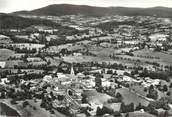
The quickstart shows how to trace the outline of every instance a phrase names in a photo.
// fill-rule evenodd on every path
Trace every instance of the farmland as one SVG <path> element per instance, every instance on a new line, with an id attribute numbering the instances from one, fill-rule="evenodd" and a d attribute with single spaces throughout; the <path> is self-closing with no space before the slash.
<path id="1" fill-rule="evenodd" d="M 119 88 L 121 89 L 117 89 L 117 92 L 120 92 L 123 96 L 124 100 L 123 101 L 127 104 L 132 103 L 130 102 L 134 102 L 135 107 L 136 106 L 140 103 L 141 103 L 145 106 L 147 106 L 149 104 L 149 100 L 148 102 L 147 100 L 142 98 L 143 97 L 140 97 L 134 93 L 129 91 L 130 90 L 123 88 Z"/>
<path id="2" fill-rule="evenodd" d="M 15 52 L 11 50 L 7 49 L 0 49 L 0 60 L 2 61 L 6 60 L 11 56 L 15 54 Z"/>
<path id="3" fill-rule="evenodd" d="M 148 50 L 141 50 L 133 52 L 137 59 L 139 59 L 147 61 L 152 61 L 160 63 L 166 65 L 170 65 L 168 64 L 172 65 L 172 58 L 171 60 L 172 56 L 172 55 L 164 53 L 165 52 L 155 52 Z M 145 55 L 145 58 L 141 58 L 137 56 L 143 56 L 144 57 Z M 152 59 L 148 57 L 150 57 L 154 58 Z"/>

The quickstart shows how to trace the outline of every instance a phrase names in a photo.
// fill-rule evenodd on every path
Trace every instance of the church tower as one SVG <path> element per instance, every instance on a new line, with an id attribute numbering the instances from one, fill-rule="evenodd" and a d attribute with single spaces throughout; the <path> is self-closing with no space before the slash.
<path id="1" fill-rule="evenodd" d="M 72 64 L 71 66 L 70 75 L 72 80 L 76 82 L 78 82 L 78 80 L 75 74 L 75 72 Z"/>
<path id="2" fill-rule="evenodd" d="M 75 76 L 75 71 L 74 73 L 73 65 L 71 65 L 70 75 L 73 76 Z"/>

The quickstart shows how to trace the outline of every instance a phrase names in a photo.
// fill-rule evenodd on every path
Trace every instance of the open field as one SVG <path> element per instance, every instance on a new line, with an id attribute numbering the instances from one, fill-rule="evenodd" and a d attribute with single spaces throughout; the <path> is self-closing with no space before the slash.
<path id="1" fill-rule="evenodd" d="M 11 56 L 15 54 L 15 52 L 8 49 L 0 49 L 0 61 L 2 61 L 6 60 Z"/>
<path id="2" fill-rule="evenodd" d="M 161 59 L 155 59 L 143 58 L 135 56 L 123 55 L 116 55 L 116 57 L 120 57 L 127 60 L 128 59 L 135 60 L 135 61 L 139 60 L 143 62 L 149 61 L 150 62 L 155 62 L 155 61 L 159 62 L 157 61 Z"/>
<path id="3" fill-rule="evenodd" d="M 17 110 L 17 112 L 19 112 L 21 116 L 37 117 L 51 117 L 49 116 L 54 117 L 66 117 L 66 116 L 62 114 L 57 111 L 55 111 L 55 114 L 50 114 L 52 113 L 48 112 L 44 109 L 40 107 L 40 102 L 39 100 L 36 104 L 33 100 L 27 100 L 29 103 L 29 105 L 24 108 L 23 107 L 22 105 L 23 101 L 16 102 L 19 104 L 12 105 L 10 102 L 10 99 L 6 99 L 4 100 L 0 100 L 0 102 L 1 102 L 7 105 L 11 108 L 15 110 Z M 33 109 L 33 107 L 35 108 L 37 109 Z"/>
<path id="4" fill-rule="evenodd" d="M 157 117 L 155 116 L 145 112 L 131 112 L 133 113 L 129 113 L 129 117 Z"/>
<path id="5" fill-rule="evenodd" d="M 142 60 L 149 61 L 153 61 L 158 62 L 165 65 L 171 64 L 172 66 L 172 58 L 171 60 L 172 56 L 172 55 L 161 52 L 155 52 L 148 50 L 138 50 L 140 51 L 136 51 L 132 53 L 136 56 L 140 55 L 138 56 L 142 55 L 140 56 L 145 56 L 156 57 L 160 59 L 151 59 L 145 58 Z"/>
<path id="6" fill-rule="evenodd" d="M 50 62 L 50 66 L 58 66 L 62 60 L 60 58 L 52 57 L 54 58 L 48 57 L 44 58 L 46 59 L 46 61 Z"/>
<path id="7" fill-rule="evenodd" d="M 74 63 L 72 62 L 76 63 L 89 62 L 96 62 L 100 63 L 105 62 L 108 64 L 110 63 L 111 64 L 115 63 L 119 64 L 123 64 L 129 67 L 132 67 L 136 65 L 146 65 L 141 62 L 137 62 L 137 63 L 132 61 L 122 60 L 115 60 L 108 57 L 101 57 L 87 56 L 73 56 L 69 55 L 71 56 L 64 56 L 63 59 L 65 62 Z"/>
<path id="8" fill-rule="evenodd" d="M 117 54 L 121 53 L 123 51 L 127 51 L 131 49 L 132 48 L 125 48 L 115 49 L 111 47 L 107 48 L 100 47 L 90 46 L 88 49 L 90 50 L 88 51 L 98 56 L 99 57 L 109 57 L 110 55 Z"/>
<path id="9" fill-rule="evenodd" d="M 131 88 L 132 90 L 144 96 L 148 95 L 146 94 L 148 93 L 144 91 L 144 87 L 140 85 L 133 85 Z"/>
<path id="10" fill-rule="evenodd" d="M 145 106 L 147 106 L 149 104 L 149 100 L 148 102 L 147 100 L 142 98 L 138 96 L 134 93 L 129 91 L 129 90 L 124 88 L 120 88 L 119 90 L 118 88 L 116 92 L 119 92 L 123 97 L 123 99 L 124 103 L 128 104 L 133 102 L 135 106 L 135 107 L 140 103 Z"/>
<path id="11" fill-rule="evenodd" d="M 97 61 L 98 62 L 115 62 L 113 60 L 108 57 L 103 57 L 99 58 L 101 57 L 86 56 L 73 56 L 69 55 L 71 56 L 65 56 L 63 57 L 64 61 L 71 63 L 74 62 L 78 63 L 87 62 Z"/>
<path id="12" fill-rule="evenodd" d="M 86 90 L 88 91 L 84 91 L 84 93 L 88 98 L 88 100 L 91 104 L 91 102 L 97 104 L 105 104 L 103 103 L 107 102 L 107 100 L 112 98 L 112 97 L 106 94 L 100 93 L 99 93 L 95 90 Z"/>
<path id="13" fill-rule="evenodd" d="M 100 57 L 104 57 L 102 56 L 107 57 L 109 57 L 107 56 L 114 54 L 112 53 L 117 53 L 118 51 L 119 50 L 115 50 L 112 48 L 105 48 L 98 47 L 94 48 L 89 48 L 89 52 L 90 52 Z"/>

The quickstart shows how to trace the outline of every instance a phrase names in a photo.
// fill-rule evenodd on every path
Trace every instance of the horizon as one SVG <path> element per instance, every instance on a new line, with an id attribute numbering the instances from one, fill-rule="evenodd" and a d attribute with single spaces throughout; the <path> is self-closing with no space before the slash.
<path id="1" fill-rule="evenodd" d="M 91 0 L 93 1 L 87 0 L 78 0 L 70 1 L 70 2 L 67 0 L 13 0 L 11 3 L 10 0 L 0 0 L 0 12 L 3 13 L 8 13 L 20 11 L 29 11 L 37 9 L 51 5 L 58 4 L 63 4 L 80 5 L 85 5 L 99 7 L 121 7 L 138 8 L 146 8 L 159 7 L 163 7 L 172 8 L 172 0 L 166 0 L 166 2 L 165 2 L 162 0 L 111 0 L 107 1 L 103 0 Z"/>

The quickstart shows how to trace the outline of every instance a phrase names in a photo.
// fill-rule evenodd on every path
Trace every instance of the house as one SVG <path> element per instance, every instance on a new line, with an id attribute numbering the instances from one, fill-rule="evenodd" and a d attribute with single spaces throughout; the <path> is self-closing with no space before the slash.
<path id="1" fill-rule="evenodd" d="M 77 112 L 76 117 L 87 117 L 86 114 L 82 113 L 78 113 Z"/>
<path id="2" fill-rule="evenodd" d="M 157 34 L 153 34 L 148 37 L 152 40 L 151 41 L 155 42 L 158 41 L 166 41 L 168 36 L 168 35 L 156 33 Z"/>
<path id="3" fill-rule="evenodd" d="M 65 79 L 69 78 L 69 77 L 62 73 L 57 73 L 58 80 L 59 79 Z"/>
<path id="4" fill-rule="evenodd" d="M 90 79 L 86 80 L 82 80 L 82 82 L 87 88 L 91 88 L 95 86 L 95 81 L 93 79 Z"/>
<path id="5" fill-rule="evenodd" d="M 0 84 L 5 85 L 3 84 L 9 83 L 9 80 L 6 78 L 1 78 L 1 80 Z"/>
<path id="6" fill-rule="evenodd" d="M 86 76 L 82 73 L 77 73 L 76 77 L 77 76 L 79 78 L 85 78 Z"/>
<path id="7" fill-rule="evenodd" d="M 66 36 L 66 40 L 76 40 L 75 36 Z"/>
<path id="8" fill-rule="evenodd" d="M 94 103 L 90 103 L 91 107 L 93 110 L 90 111 L 91 116 L 92 115 L 96 115 L 96 112 L 98 107 L 102 109 L 103 108 L 103 104 Z"/>
<path id="9" fill-rule="evenodd" d="M 49 41 L 53 40 L 60 39 L 60 37 L 56 35 L 48 35 L 47 37 L 46 35 L 46 40 Z"/>
<path id="10" fill-rule="evenodd" d="M 73 53 L 74 56 L 82 56 L 82 53 Z"/>
<path id="11" fill-rule="evenodd" d="M 113 84 L 111 82 L 104 78 L 102 78 L 102 86 L 105 87 L 109 87 Z"/>
<path id="12" fill-rule="evenodd" d="M 132 81 L 132 78 L 128 76 L 123 76 L 123 81 L 130 82 Z"/>
<path id="13" fill-rule="evenodd" d="M 4 61 L 0 61 L 0 68 L 5 68 L 6 64 L 6 62 Z"/>
<path id="14" fill-rule="evenodd" d="M 31 35 L 30 33 L 30 38 L 34 39 L 38 38 L 40 34 L 38 33 L 32 33 Z"/>
<path id="15" fill-rule="evenodd" d="M 109 103 L 111 104 L 108 103 L 104 105 L 106 107 L 113 110 L 114 112 L 117 111 L 119 112 L 120 111 L 121 103 Z"/>
<path id="16" fill-rule="evenodd" d="M 52 76 L 51 75 L 47 75 L 43 77 L 43 81 L 46 82 L 50 82 L 52 80 Z"/>

